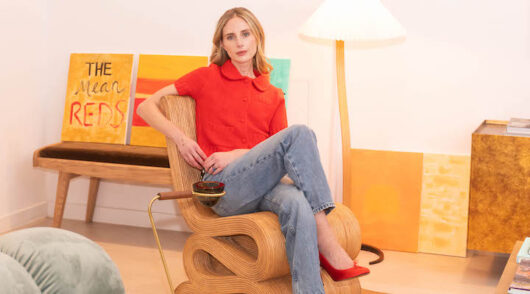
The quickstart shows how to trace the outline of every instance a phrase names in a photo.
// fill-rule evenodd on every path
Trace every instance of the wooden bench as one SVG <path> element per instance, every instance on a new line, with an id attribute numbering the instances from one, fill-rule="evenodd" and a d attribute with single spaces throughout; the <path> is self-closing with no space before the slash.
<path id="1" fill-rule="evenodd" d="M 140 183 L 171 186 L 171 175 L 167 152 L 167 148 L 121 145 L 97 143 L 71 142 L 62 142 L 38 149 L 34 152 L 33 161 L 33 166 L 51 169 L 59 171 L 53 223 L 53 227 L 60 227 L 62 221 L 70 180 L 78 176 L 90 176 L 90 181 L 86 214 L 86 222 L 92 222 L 93 215 L 100 179 L 104 179 L 125 182 Z"/>

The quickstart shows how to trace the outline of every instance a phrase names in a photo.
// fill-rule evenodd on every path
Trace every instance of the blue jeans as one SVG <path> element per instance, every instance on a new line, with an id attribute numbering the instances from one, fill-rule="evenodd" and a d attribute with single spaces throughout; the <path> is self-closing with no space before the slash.
<path id="1" fill-rule="evenodd" d="M 314 214 L 323 210 L 328 213 L 335 207 L 332 196 L 321 164 L 315 135 L 313 131 L 306 126 L 295 125 L 281 131 L 257 145 L 243 156 L 230 164 L 221 172 L 217 175 L 205 174 L 204 180 L 224 182 L 226 194 L 212 208 L 219 216 L 228 216 L 263 211 L 271 211 L 278 215 L 281 228 L 286 240 L 286 251 L 292 277 L 293 293 L 324 293 L 320 272 L 318 252 L 316 224 Z M 279 182 L 286 174 L 293 180 L 294 185 Z"/>

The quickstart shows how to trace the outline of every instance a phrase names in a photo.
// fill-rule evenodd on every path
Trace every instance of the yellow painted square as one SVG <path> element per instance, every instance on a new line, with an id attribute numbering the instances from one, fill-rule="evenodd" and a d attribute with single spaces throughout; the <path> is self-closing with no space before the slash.
<path id="1" fill-rule="evenodd" d="M 155 129 L 151 127 L 141 126 L 132 126 L 131 132 L 135 134 L 135 136 L 131 136 L 131 140 L 130 145 L 140 146 L 161 147 L 166 147 L 166 137 L 161 133 Z"/>
<path id="2" fill-rule="evenodd" d="M 66 97 L 61 138 L 62 141 L 74 141 L 108 143 L 125 144 L 129 107 L 131 74 L 133 54 L 71 54 Z"/>
<path id="3" fill-rule="evenodd" d="M 423 184 L 422 192 L 418 252 L 433 253 L 466 257 L 466 251 L 469 195 L 470 163 L 470 156 L 463 156 L 436 154 L 424 154 Z"/>

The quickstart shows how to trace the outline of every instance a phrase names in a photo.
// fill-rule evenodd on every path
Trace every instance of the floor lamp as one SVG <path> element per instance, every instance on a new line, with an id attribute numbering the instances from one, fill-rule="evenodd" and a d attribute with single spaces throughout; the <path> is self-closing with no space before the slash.
<path id="1" fill-rule="evenodd" d="M 346 94 L 344 60 L 344 41 L 350 41 L 359 45 L 368 44 L 372 47 L 383 44 L 387 41 L 403 40 L 406 34 L 404 29 L 383 5 L 377 0 L 325 0 L 301 28 L 301 34 L 308 37 L 321 39 L 336 40 L 336 59 L 337 87 L 341 128 L 343 169 L 343 198 L 351 194 L 351 186 L 349 182 L 351 178 L 350 139 L 349 117 Z M 382 253 L 379 249 L 363 244 L 363 249 L 374 252 L 376 249 L 382 261 Z"/>

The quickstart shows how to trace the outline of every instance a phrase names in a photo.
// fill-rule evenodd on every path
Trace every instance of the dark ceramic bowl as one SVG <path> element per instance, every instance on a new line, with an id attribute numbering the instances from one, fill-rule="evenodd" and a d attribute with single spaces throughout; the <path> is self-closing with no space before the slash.
<path id="1" fill-rule="evenodd" d="M 198 201 L 202 204 L 206 206 L 211 207 L 216 204 L 219 200 L 224 194 L 224 184 L 220 182 L 210 181 L 201 181 L 193 184 L 193 194 Z"/>

